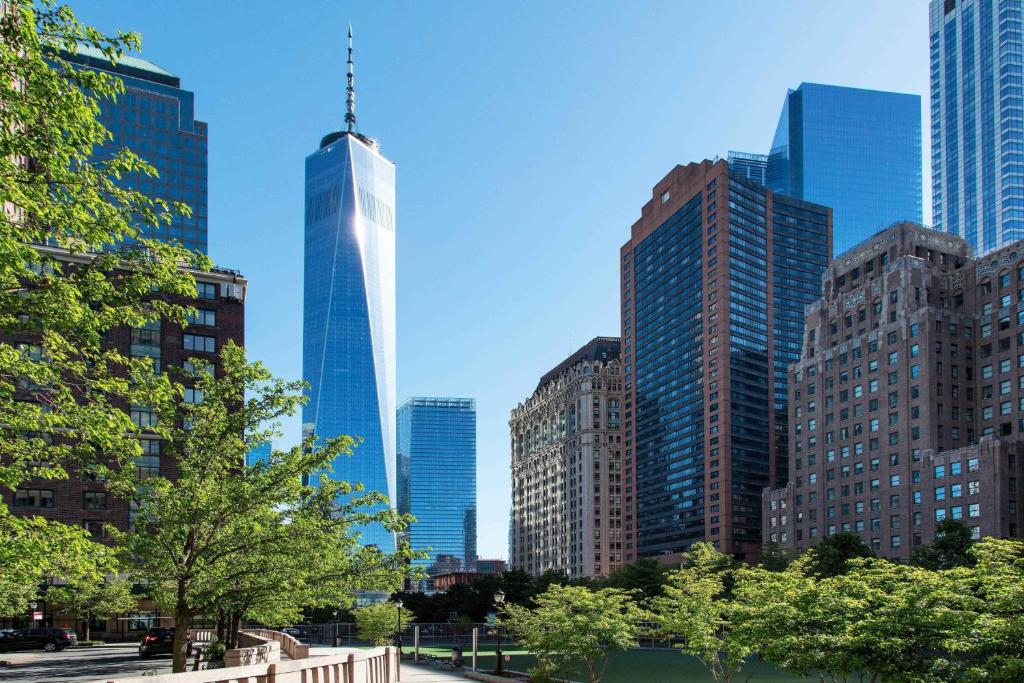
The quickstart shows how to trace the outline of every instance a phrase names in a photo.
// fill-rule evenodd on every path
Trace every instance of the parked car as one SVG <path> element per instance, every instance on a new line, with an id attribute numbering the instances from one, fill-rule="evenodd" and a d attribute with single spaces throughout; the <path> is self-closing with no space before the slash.
<path id="1" fill-rule="evenodd" d="M 71 646 L 75 646 L 78 642 L 75 632 L 67 628 L 51 628 L 33 628 L 17 630 L 3 634 L 0 638 L 0 651 L 7 651 L 40 649 L 48 652 L 59 651 Z"/>
<path id="2" fill-rule="evenodd" d="M 139 645 L 139 657 L 146 658 L 159 654 L 172 654 L 173 650 L 174 636 L 175 629 L 172 627 L 155 627 L 146 631 Z M 186 641 L 186 655 L 191 657 L 192 651 L 192 642 L 190 639 Z"/>
<path id="3" fill-rule="evenodd" d="M 298 638 L 302 632 L 298 628 L 292 627 L 286 627 L 281 629 L 282 632 L 286 634 Z"/>

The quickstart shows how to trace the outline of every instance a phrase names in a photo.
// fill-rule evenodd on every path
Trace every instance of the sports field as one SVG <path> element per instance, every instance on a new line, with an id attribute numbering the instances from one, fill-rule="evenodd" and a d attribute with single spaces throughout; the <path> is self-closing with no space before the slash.
<path id="1" fill-rule="evenodd" d="M 678 651 L 662 650 L 634 650 L 615 654 L 601 683 L 656 683 L 676 681 L 680 683 L 711 683 L 712 679 L 699 661 Z M 808 681 L 817 679 L 798 677 L 779 670 L 765 663 L 757 664 L 751 683 L 791 683 Z M 503 653 L 511 656 L 510 669 L 525 672 L 535 664 L 535 658 L 521 649 L 503 649 Z M 477 668 L 482 671 L 494 670 L 495 664 L 494 648 L 479 651 Z M 439 647 L 421 647 L 420 652 L 446 658 L 450 656 L 451 649 Z M 470 663 L 471 648 L 466 647 L 463 652 L 468 667 Z M 577 681 L 585 681 L 587 676 L 577 673 L 573 678 Z"/>

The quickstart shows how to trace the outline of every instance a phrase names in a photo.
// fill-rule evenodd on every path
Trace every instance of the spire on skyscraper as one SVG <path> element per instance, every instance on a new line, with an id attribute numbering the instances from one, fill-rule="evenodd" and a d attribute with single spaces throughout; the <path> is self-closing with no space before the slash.
<path id="1" fill-rule="evenodd" d="M 347 89 L 345 122 L 349 133 L 353 132 L 356 123 L 355 106 L 354 72 L 353 51 L 353 33 L 351 24 L 348 25 L 348 58 Z"/>

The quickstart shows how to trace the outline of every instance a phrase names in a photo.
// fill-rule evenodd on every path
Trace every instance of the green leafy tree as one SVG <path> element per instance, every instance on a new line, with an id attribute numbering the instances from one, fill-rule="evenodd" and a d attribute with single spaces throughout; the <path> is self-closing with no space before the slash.
<path id="1" fill-rule="evenodd" d="M 360 545 L 357 527 L 377 523 L 394 532 L 404 529 L 409 519 L 393 511 L 381 493 L 363 492 L 360 486 L 321 477 L 317 487 L 302 485 L 306 476 L 329 471 L 334 459 L 350 454 L 355 443 L 349 436 L 317 441 L 313 436 L 291 450 L 273 452 L 268 462 L 244 466 L 246 452 L 277 435 L 281 420 L 295 413 L 303 401 L 303 383 L 277 380 L 261 363 L 247 363 L 243 350 L 230 342 L 222 348 L 214 377 L 211 366 L 195 361 L 193 370 L 181 372 L 181 381 L 193 385 L 196 402 L 167 401 L 159 405 L 159 420 L 168 436 L 164 452 L 175 458 L 179 473 L 175 481 L 154 477 L 140 481 L 133 491 L 141 514 L 126 543 L 137 575 L 146 580 L 156 602 L 175 616 L 174 671 L 185 670 L 185 632 L 193 615 L 231 611 L 234 632 L 241 614 L 269 622 L 297 620 L 303 606 L 350 604 L 354 590 L 391 591 L 399 587 L 411 554 L 404 549 L 393 554 Z"/>
<path id="2" fill-rule="evenodd" d="M 57 609 L 73 613 L 84 622 L 84 637 L 86 641 L 90 640 L 91 619 L 95 618 L 108 619 L 133 610 L 138 605 L 138 597 L 132 593 L 132 582 L 125 578 L 110 577 L 99 580 L 77 581 L 72 584 L 48 587 L 45 600 Z"/>
<path id="3" fill-rule="evenodd" d="M 801 564 L 810 575 L 821 577 L 831 577 L 839 575 L 848 570 L 851 560 L 858 558 L 868 558 L 876 556 L 860 536 L 851 532 L 840 532 L 823 538 L 818 544 L 807 551 L 807 561 Z"/>
<path id="4" fill-rule="evenodd" d="M 762 551 L 760 566 L 771 571 L 782 571 L 788 568 L 797 557 L 797 553 L 791 548 L 781 546 L 775 542 L 767 542 Z"/>
<path id="5" fill-rule="evenodd" d="M 978 542 L 970 551 L 977 563 L 970 571 L 974 585 L 981 602 L 978 608 L 978 619 L 970 636 L 968 680 L 1001 683 L 1024 680 L 1024 583 L 1024 542 L 1017 540 L 1003 540 L 987 538 Z"/>
<path id="6" fill-rule="evenodd" d="M 696 657 L 706 668 L 716 683 L 730 683 L 741 674 L 749 657 L 755 653 L 755 643 L 742 632 L 733 629 L 735 606 L 728 592 L 735 579 L 732 559 L 718 551 L 709 543 L 696 543 L 684 556 L 681 569 L 669 573 L 663 596 L 653 599 L 653 612 L 662 629 L 683 639 L 678 647 L 685 653 Z"/>
<path id="7" fill-rule="evenodd" d="M 970 593 L 967 570 L 937 572 L 871 558 L 851 560 L 846 573 L 820 579 L 808 575 L 800 562 L 784 572 L 771 572 L 760 568 L 740 571 L 735 592 L 737 632 L 754 643 L 757 651 L 767 660 L 800 675 L 817 675 L 820 680 L 835 683 L 850 681 L 924 682 L 957 680 L 961 673 L 961 663 L 977 619 L 976 602 Z"/>
<path id="8" fill-rule="evenodd" d="M 599 586 L 632 592 L 638 595 L 643 603 L 662 594 L 662 590 L 669 568 L 654 558 L 641 557 L 634 562 L 627 564 L 612 572 L 606 577 L 598 582 Z"/>
<path id="9" fill-rule="evenodd" d="M 973 566 L 976 560 L 970 551 L 974 544 L 969 527 L 961 521 L 948 518 L 937 524 L 935 538 L 931 544 L 917 549 L 913 554 L 912 563 L 929 569 L 939 570 Z"/>
<path id="10" fill-rule="evenodd" d="M 399 612 L 401 612 L 401 621 L 402 627 L 415 621 L 415 617 L 412 612 L 391 602 L 382 602 L 369 605 L 354 610 L 358 636 L 376 646 L 384 646 L 393 644 L 399 628 Z"/>
<path id="11" fill-rule="evenodd" d="M 34 479 L 61 479 L 87 472 L 101 481 L 132 475 L 131 459 L 141 453 L 137 442 L 124 436 L 138 431 L 125 408 L 170 391 L 166 378 L 153 375 L 148 360 L 130 358 L 104 344 L 109 331 L 120 326 L 139 326 L 163 318 L 184 321 L 184 308 L 168 303 L 163 295 L 195 295 L 194 278 L 178 266 L 209 267 L 208 259 L 175 246 L 141 239 L 138 226 L 165 224 L 188 207 L 170 205 L 119 185 L 125 176 L 155 176 L 155 169 L 125 148 L 102 156 L 96 153 L 111 137 L 97 119 L 100 103 L 122 93 L 123 81 L 105 72 L 75 69 L 61 57 L 83 45 L 97 49 L 113 62 L 126 50 L 139 48 L 139 36 L 128 33 L 110 37 L 79 23 L 70 10 L 51 1 L 9 0 L 0 14 L 0 222 L 0 487 L 13 490 Z M 43 578 L 69 569 L 101 576 L 111 558 L 81 529 L 11 513 L 0 502 L 0 613 L 21 612 Z"/>
<path id="12" fill-rule="evenodd" d="M 549 668 L 564 670 L 573 662 L 581 662 L 586 671 L 589 683 L 600 681 L 613 654 L 618 651 L 635 647 L 645 613 L 638 607 L 630 594 L 616 589 L 602 589 L 594 591 L 581 587 L 552 584 L 547 591 L 535 597 L 536 606 L 532 609 L 514 604 L 508 605 L 501 622 L 515 639 Z"/>

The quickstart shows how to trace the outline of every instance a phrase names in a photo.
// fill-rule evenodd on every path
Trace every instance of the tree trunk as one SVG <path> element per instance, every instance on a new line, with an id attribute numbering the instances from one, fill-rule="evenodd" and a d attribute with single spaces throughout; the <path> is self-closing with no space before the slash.
<path id="1" fill-rule="evenodd" d="M 175 609 L 175 626 L 173 648 L 172 673 L 181 673 L 186 671 L 187 661 L 186 643 L 187 639 L 187 630 L 192 616 L 184 597 L 184 591 L 183 586 L 179 586 L 179 597 Z"/>
<path id="2" fill-rule="evenodd" d="M 223 609 L 218 609 L 218 612 L 216 624 L 216 640 L 220 642 L 225 642 L 226 619 L 225 614 Z"/>
<path id="3" fill-rule="evenodd" d="M 238 648 L 238 636 L 241 624 L 241 613 L 236 611 L 231 613 L 230 630 L 230 639 L 232 648 Z"/>
<path id="4" fill-rule="evenodd" d="M 84 617 L 85 624 L 84 627 L 84 637 L 85 641 L 89 641 L 91 633 L 90 626 L 91 628 L 91 617 L 88 613 Z"/>

